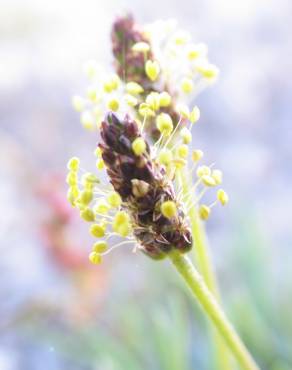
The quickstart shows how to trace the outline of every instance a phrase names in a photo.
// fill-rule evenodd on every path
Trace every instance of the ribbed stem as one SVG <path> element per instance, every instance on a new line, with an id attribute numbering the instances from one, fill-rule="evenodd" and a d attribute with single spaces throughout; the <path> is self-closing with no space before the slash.
<path id="1" fill-rule="evenodd" d="M 185 281 L 197 299 L 204 311 L 224 340 L 243 370 L 259 370 L 259 368 L 248 351 L 231 324 L 218 304 L 214 296 L 210 291 L 201 275 L 197 272 L 189 258 L 185 255 L 183 255 L 179 252 L 174 250 L 168 255 L 174 265 Z"/>
<path id="2" fill-rule="evenodd" d="M 204 226 L 201 221 L 198 214 L 197 208 L 194 206 L 190 208 L 188 215 L 190 219 L 193 239 L 193 246 L 196 256 L 196 260 L 199 270 L 203 277 L 209 289 L 215 296 L 219 302 L 221 301 L 218 287 L 209 252 L 207 238 Z M 229 354 L 224 342 L 217 332 L 212 333 L 216 356 L 216 368 L 223 370 L 231 370 L 232 368 L 230 361 Z M 189 192 L 189 177 L 185 170 L 185 172 L 179 172 L 179 180 L 181 184 L 185 201 L 192 202 L 194 198 Z"/>

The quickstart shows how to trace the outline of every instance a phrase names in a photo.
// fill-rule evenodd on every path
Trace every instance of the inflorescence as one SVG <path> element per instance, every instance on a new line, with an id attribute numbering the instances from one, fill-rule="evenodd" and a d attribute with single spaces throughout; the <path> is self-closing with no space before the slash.
<path id="1" fill-rule="evenodd" d="M 105 239 L 94 244 L 90 258 L 93 263 L 100 263 L 102 255 L 108 253 L 108 239 L 115 235 L 122 237 L 136 245 L 135 249 L 139 249 L 149 256 L 155 259 L 160 259 L 166 256 L 168 252 L 174 248 L 182 252 L 186 252 L 192 248 L 192 238 L 187 215 L 191 207 L 198 207 L 200 216 L 204 220 L 208 219 L 212 207 L 219 202 L 224 205 L 228 202 L 228 196 L 221 188 L 217 192 L 217 198 L 211 205 L 199 204 L 201 199 L 208 189 L 221 184 L 222 180 L 222 172 L 205 165 L 198 165 L 203 155 L 202 151 L 196 149 L 189 154 L 189 145 L 191 141 L 191 132 L 186 126 L 181 129 L 176 144 L 170 144 L 172 137 L 175 133 L 173 126 L 168 119 L 157 122 L 161 135 L 155 144 L 150 145 L 145 138 L 142 127 L 127 115 L 121 119 L 111 111 L 102 123 L 100 132 L 102 139 L 95 152 L 97 158 L 96 166 L 99 171 L 105 169 L 110 180 L 111 184 L 102 184 L 100 177 L 93 173 L 83 173 L 80 179 L 79 172 L 79 159 L 75 157 L 69 161 L 67 181 L 69 185 L 68 198 L 72 205 L 79 209 L 81 218 L 90 223 L 90 232 L 93 237 Z M 194 186 L 190 189 L 189 194 L 198 196 L 186 199 L 181 187 L 176 180 L 176 173 L 188 165 L 188 159 L 192 164 L 192 173 L 196 173 L 197 179 Z"/>
<path id="2" fill-rule="evenodd" d="M 85 66 L 85 71 L 90 81 L 90 85 L 87 90 L 86 97 L 73 96 L 73 104 L 76 110 L 81 112 L 81 121 L 84 127 L 91 130 L 99 127 L 105 114 L 109 110 L 123 114 L 130 113 L 138 121 L 143 121 L 147 116 L 147 122 L 145 129 L 155 141 L 159 135 L 155 122 L 155 116 L 164 113 L 168 114 L 175 125 L 179 120 L 179 116 L 183 121 L 189 118 L 189 114 L 186 102 L 216 80 L 219 69 L 208 61 L 206 44 L 194 44 L 187 33 L 178 29 L 173 21 L 159 22 L 142 27 L 138 27 L 132 16 L 126 16 L 117 19 L 113 25 L 111 37 L 116 73 L 107 73 L 94 61 L 89 61 Z"/>
<path id="3" fill-rule="evenodd" d="M 197 106 L 190 110 L 185 102 L 185 98 L 215 79 L 218 73 L 217 68 L 209 63 L 206 57 L 207 51 L 205 45 L 192 43 L 187 34 L 176 30 L 171 22 L 159 23 L 146 27 L 144 31 L 139 30 L 131 16 L 120 18 L 114 23 L 112 33 L 113 51 L 115 58 L 117 73 L 105 78 L 99 71 L 95 62 L 89 62 L 86 67 L 86 72 L 92 83 L 87 92 L 87 98 L 75 96 L 73 100 L 74 107 L 81 112 L 81 121 L 87 129 L 98 128 L 101 139 L 95 151 L 97 171 L 106 171 L 111 183 L 102 183 L 103 175 L 82 171 L 79 159 L 74 156 L 68 163 L 68 199 L 74 208 L 79 209 L 81 218 L 90 223 L 90 234 L 97 239 L 90 254 L 90 261 L 96 264 L 101 263 L 102 257 L 118 246 L 133 243 L 135 251 L 140 250 L 153 259 L 163 259 L 173 248 L 183 253 L 190 250 L 193 242 L 188 215 L 191 208 L 195 207 L 201 220 L 207 220 L 213 207 L 218 203 L 225 205 L 229 198 L 223 189 L 218 189 L 215 201 L 209 205 L 200 203 L 208 189 L 219 186 L 222 181 L 222 172 L 212 166 L 200 165 L 203 155 L 201 150 L 190 150 L 192 139 L 192 127 L 200 119 L 200 112 Z M 191 177 L 196 177 L 194 184 L 185 192 L 179 177 L 187 168 Z M 126 238 L 112 247 L 111 237 Z"/>

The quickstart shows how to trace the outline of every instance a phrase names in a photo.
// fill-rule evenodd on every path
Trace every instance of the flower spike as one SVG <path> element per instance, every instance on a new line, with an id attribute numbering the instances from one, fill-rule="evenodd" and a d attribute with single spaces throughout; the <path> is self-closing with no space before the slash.
<path id="1" fill-rule="evenodd" d="M 141 137 L 137 123 L 126 115 L 122 121 L 114 114 L 110 112 L 102 124 L 101 133 L 102 141 L 99 145 L 108 175 L 115 190 L 122 198 L 124 210 L 129 213 L 134 235 L 140 245 L 143 252 L 154 259 L 164 258 L 171 250 L 176 249 L 182 252 L 190 251 L 192 244 L 191 233 L 181 206 L 177 200 L 172 182 L 165 175 L 165 168 L 155 161 L 152 155 L 150 147 L 146 140 Z M 133 149 L 133 142 L 137 142 L 138 138 L 144 140 L 146 147 L 145 151 L 138 156 Z"/>

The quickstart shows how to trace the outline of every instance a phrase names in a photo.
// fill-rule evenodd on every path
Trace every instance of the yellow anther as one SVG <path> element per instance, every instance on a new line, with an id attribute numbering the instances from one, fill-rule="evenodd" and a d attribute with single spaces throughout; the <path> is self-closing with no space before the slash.
<path id="1" fill-rule="evenodd" d="M 67 198 L 69 202 L 70 202 L 72 206 L 75 206 L 75 202 L 77 199 L 79 195 L 79 190 L 77 186 L 73 186 L 69 188 L 67 194 Z"/>
<path id="2" fill-rule="evenodd" d="M 130 106 L 133 107 L 137 105 L 138 103 L 138 99 L 133 96 L 129 94 L 126 94 L 124 98 L 126 103 Z"/>
<path id="3" fill-rule="evenodd" d="M 90 185 L 90 184 L 92 185 L 100 183 L 100 181 L 97 177 L 97 176 L 92 173 L 88 172 L 84 174 L 83 174 L 81 178 L 81 182 L 85 187 Z"/>
<path id="4" fill-rule="evenodd" d="M 78 202 L 79 202 L 83 205 L 87 205 L 92 201 L 93 197 L 93 191 L 91 190 L 83 190 L 80 194 L 80 196 L 78 198 Z"/>
<path id="5" fill-rule="evenodd" d="M 227 204 L 229 200 L 228 194 L 222 189 L 219 189 L 217 192 L 217 198 L 223 206 Z"/>
<path id="6" fill-rule="evenodd" d="M 97 158 L 101 158 L 102 152 L 100 148 L 101 147 L 97 147 L 94 152 L 94 154 Z"/>
<path id="7" fill-rule="evenodd" d="M 203 166 L 199 166 L 196 172 L 197 175 L 200 179 L 203 176 L 210 176 L 211 172 L 210 168 L 208 166 L 202 165 Z"/>
<path id="8" fill-rule="evenodd" d="M 139 42 L 135 43 L 132 47 L 132 50 L 138 52 L 146 53 L 147 52 L 150 50 L 150 47 L 148 43 L 144 42 Z"/>
<path id="9" fill-rule="evenodd" d="M 189 118 L 192 123 L 196 123 L 199 120 L 200 116 L 200 111 L 198 107 L 196 105 L 191 112 L 190 115 L 190 117 Z"/>
<path id="10" fill-rule="evenodd" d="M 173 130 L 173 123 L 171 118 L 169 114 L 165 113 L 160 113 L 157 117 L 156 121 L 156 125 L 161 134 L 165 136 L 169 136 Z"/>
<path id="11" fill-rule="evenodd" d="M 159 93 L 155 92 L 151 92 L 151 93 L 147 95 L 146 99 L 146 103 L 151 109 L 155 111 L 159 109 L 160 107 L 160 97 Z"/>
<path id="12" fill-rule="evenodd" d="M 107 93 L 111 93 L 113 91 L 111 82 L 110 81 L 106 81 L 105 83 L 104 81 L 103 88 L 104 92 Z"/>
<path id="13" fill-rule="evenodd" d="M 96 162 L 96 166 L 98 170 L 100 170 L 104 169 L 104 165 L 105 167 L 104 162 L 102 159 L 98 159 Z"/>
<path id="14" fill-rule="evenodd" d="M 175 203 L 176 202 L 170 201 L 166 201 L 161 204 L 161 212 L 163 215 L 165 217 L 169 219 L 176 216 L 177 212 L 177 207 Z"/>
<path id="15" fill-rule="evenodd" d="M 186 144 L 182 144 L 178 146 L 177 150 L 177 154 L 179 157 L 184 159 L 187 158 L 189 149 L 188 150 L 188 146 Z"/>
<path id="16" fill-rule="evenodd" d="M 87 76 L 87 77 L 91 78 L 95 77 L 98 71 L 98 65 L 96 61 L 92 60 L 88 60 L 84 65 L 84 71 Z"/>
<path id="17" fill-rule="evenodd" d="M 86 209 L 81 210 L 80 215 L 82 219 L 88 222 L 93 222 L 95 219 L 95 215 L 93 211 L 89 208 L 84 208 Z"/>
<path id="18" fill-rule="evenodd" d="M 101 253 L 105 252 L 108 248 L 108 243 L 105 241 L 97 241 L 99 242 L 95 242 L 92 249 L 93 249 L 93 252 L 100 253 Z"/>
<path id="19" fill-rule="evenodd" d="M 187 163 L 185 159 L 179 158 L 177 158 L 172 161 L 172 162 L 175 167 L 175 168 L 179 169 L 183 168 L 186 164 Z"/>
<path id="20" fill-rule="evenodd" d="M 170 94 L 167 93 L 167 92 L 163 92 L 159 94 L 159 104 L 161 107 L 165 107 L 169 106 L 171 102 L 171 98 Z"/>
<path id="21" fill-rule="evenodd" d="M 171 162 L 173 158 L 173 154 L 172 153 L 169 149 L 166 148 L 162 150 L 161 151 L 158 156 L 158 162 L 166 166 L 168 166 Z"/>
<path id="22" fill-rule="evenodd" d="M 90 230 L 90 234 L 95 237 L 100 238 L 100 237 L 104 237 L 105 233 L 106 230 L 104 225 L 96 224 L 92 225 L 91 224 Z"/>
<path id="23" fill-rule="evenodd" d="M 127 212 L 123 211 L 118 211 L 120 212 L 117 212 L 114 218 L 114 224 L 121 224 L 127 222 L 129 222 L 129 216 Z"/>
<path id="24" fill-rule="evenodd" d="M 88 88 L 86 94 L 89 99 L 93 102 L 96 102 L 97 100 L 97 89 L 94 87 L 92 86 Z"/>
<path id="25" fill-rule="evenodd" d="M 191 130 L 189 130 L 185 127 L 183 127 L 180 132 L 180 135 L 184 143 L 185 144 L 189 144 L 192 140 L 192 135 L 190 131 Z"/>
<path id="26" fill-rule="evenodd" d="M 126 92 L 132 95 L 137 95 L 143 93 L 144 90 L 142 86 L 139 84 L 135 82 L 128 82 L 126 85 Z"/>
<path id="27" fill-rule="evenodd" d="M 223 174 L 221 170 L 216 169 L 212 171 L 212 176 L 216 183 L 216 185 L 218 185 L 222 183 Z"/>
<path id="28" fill-rule="evenodd" d="M 208 63 L 198 64 L 196 67 L 197 71 L 204 77 L 208 79 L 214 79 L 218 76 L 219 72 L 219 69 L 214 65 L 207 62 Z"/>
<path id="29" fill-rule="evenodd" d="M 146 74 L 151 81 L 155 81 L 159 75 L 160 69 L 159 65 L 157 61 L 153 61 L 149 60 L 145 62 L 145 70 Z"/>
<path id="30" fill-rule="evenodd" d="M 119 107 L 119 101 L 115 98 L 111 99 L 110 99 L 107 104 L 108 108 L 109 109 L 115 112 L 118 111 Z"/>
<path id="31" fill-rule="evenodd" d="M 102 258 L 101 254 L 94 251 L 89 254 L 89 259 L 91 263 L 96 265 L 101 263 L 102 262 Z"/>
<path id="32" fill-rule="evenodd" d="M 113 91 L 114 90 L 116 90 L 119 86 L 121 82 L 119 76 L 117 74 L 113 74 L 115 75 L 112 75 L 111 79 L 110 79 Z"/>
<path id="33" fill-rule="evenodd" d="M 109 212 L 110 208 L 110 205 L 104 200 L 99 200 L 95 205 L 93 209 L 95 213 L 105 215 Z"/>
<path id="34" fill-rule="evenodd" d="M 199 215 L 202 220 L 206 220 L 208 219 L 211 212 L 211 211 L 210 207 L 209 207 L 205 205 L 201 205 L 199 209 Z"/>
<path id="35" fill-rule="evenodd" d="M 188 94 L 192 92 L 194 87 L 194 85 L 193 81 L 189 78 L 184 78 L 181 83 L 181 88 L 183 92 Z"/>
<path id="36" fill-rule="evenodd" d="M 113 230 L 120 235 L 125 237 L 130 233 L 131 229 L 130 222 L 130 218 L 128 214 L 124 211 L 120 211 L 118 212 L 117 212 L 114 218 L 113 225 Z"/>
<path id="37" fill-rule="evenodd" d="M 120 84 L 120 80 L 118 76 L 116 75 L 114 75 L 109 78 L 109 79 L 104 82 L 103 87 L 104 92 L 109 93 L 110 93 L 118 88 Z"/>
<path id="38" fill-rule="evenodd" d="M 88 111 L 84 111 L 81 115 L 81 122 L 84 128 L 90 130 L 94 129 L 95 125 L 95 121 L 93 115 Z"/>
<path id="39" fill-rule="evenodd" d="M 75 172 L 78 171 L 79 167 L 80 161 L 78 157 L 73 157 L 68 161 L 67 166 L 67 168 L 71 171 Z"/>
<path id="40" fill-rule="evenodd" d="M 190 112 L 188 107 L 186 106 L 188 105 L 182 104 L 178 104 L 176 108 L 177 112 L 184 118 L 189 119 L 190 117 Z"/>
<path id="41" fill-rule="evenodd" d="M 202 181 L 205 186 L 209 187 L 216 186 L 216 182 L 212 176 L 208 175 L 203 175 L 201 178 Z"/>
<path id="42" fill-rule="evenodd" d="M 72 102 L 73 108 L 78 112 L 80 112 L 84 110 L 86 102 L 82 97 L 75 95 L 74 97 L 73 95 Z"/>
<path id="43" fill-rule="evenodd" d="M 146 150 L 146 143 L 142 137 L 139 137 L 135 139 L 132 144 L 132 148 L 135 155 L 138 156 L 142 155 Z"/>
<path id="44" fill-rule="evenodd" d="M 78 176 L 76 172 L 70 171 L 67 176 L 66 179 L 66 183 L 71 186 L 77 185 L 78 180 Z"/>
<path id="45" fill-rule="evenodd" d="M 207 47 L 205 44 L 201 43 L 199 44 L 193 44 L 189 45 L 187 52 L 187 53 L 189 60 L 193 60 L 198 58 L 199 57 L 205 56 L 207 53 Z"/>
<path id="46" fill-rule="evenodd" d="M 178 31 L 175 35 L 174 37 L 174 41 L 176 45 L 184 45 L 188 42 L 190 38 L 190 34 L 184 31 Z"/>
<path id="47" fill-rule="evenodd" d="M 107 199 L 107 201 L 110 206 L 116 208 L 117 208 L 121 205 L 122 201 L 122 200 L 120 196 L 117 192 L 113 191 L 112 191 L 108 194 Z"/>
<path id="48" fill-rule="evenodd" d="M 203 156 L 203 151 L 199 150 L 194 150 L 192 153 L 192 159 L 194 162 L 198 162 Z"/>
<path id="49" fill-rule="evenodd" d="M 153 117 L 155 116 L 155 112 L 150 108 L 148 104 L 144 103 L 141 103 L 139 107 L 139 112 L 141 116 L 146 117 Z"/>

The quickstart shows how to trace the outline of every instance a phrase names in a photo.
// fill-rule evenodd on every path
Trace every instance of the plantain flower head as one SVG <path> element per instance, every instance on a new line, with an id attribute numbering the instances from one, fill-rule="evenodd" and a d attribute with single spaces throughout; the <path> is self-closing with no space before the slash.
<path id="1" fill-rule="evenodd" d="M 102 68 L 94 61 L 90 61 L 85 65 L 85 70 L 90 82 L 85 97 L 73 96 L 73 104 L 76 110 L 81 112 L 81 122 L 86 129 L 94 130 L 99 127 L 106 112 L 110 110 L 124 115 L 128 112 L 139 122 L 147 116 L 145 128 L 154 141 L 160 136 L 156 126 L 156 118 L 164 112 L 172 119 L 174 127 L 181 117 L 182 124 L 191 117 L 186 107 L 201 91 L 216 80 L 218 73 L 218 68 L 209 62 L 207 56 L 207 46 L 201 43 L 194 43 L 186 32 L 178 28 L 173 21 L 160 21 L 147 25 L 138 25 L 130 14 L 122 17 L 118 17 L 113 24 L 111 33 L 112 47 L 114 59 L 114 70 Z"/>
<path id="2" fill-rule="evenodd" d="M 90 233 L 94 238 L 106 238 L 94 244 L 90 259 L 94 263 L 100 263 L 103 255 L 107 254 L 110 250 L 122 244 L 131 243 L 135 244 L 135 250 L 140 250 L 153 259 L 162 259 L 171 251 L 175 249 L 183 253 L 188 252 L 192 247 L 193 242 L 188 215 L 192 208 L 196 207 L 202 220 L 207 220 L 214 205 L 219 202 L 224 206 L 228 201 L 228 195 L 221 189 L 217 191 L 217 199 L 210 205 L 200 204 L 202 198 L 208 189 L 219 185 L 222 181 L 222 172 L 205 165 L 197 166 L 203 155 L 201 150 L 190 151 L 192 121 L 189 121 L 189 127 L 182 130 L 174 145 L 170 142 L 181 124 L 177 123 L 176 128 L 170 123 L 169 118 L 162 117 L 158 125 L 161 131 L 161 137 L 153 144 L 149 143 L 145 135 L 144 127 L 139 124 L 127 113 L 122 118 L 113 112 L 108 112 L 103 121 L 100 128 L 100 141 L 95 152 L 97 159 L 96 166 L 98 171 L 106 171 L 110 183 L 102 184 L 98 173 L 84 173 L 79 181 L 79 159 L 74 157 L 68 163 L 69 173 L 66 180 L 69 185 L 68 198 L 73 207 L 79 208 L 81 218 L 90 223 Z M 195 174 L 196 180 L 193 187 L 189 189 L 188 194 L 184 194 L 179 174 L 190 165 L 189 174 Z M 127 239 L 109 249 L 108 239 L 112 237 L 121 237 Z"/>

